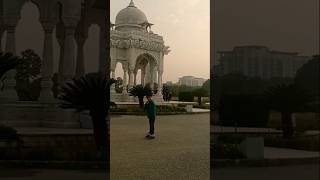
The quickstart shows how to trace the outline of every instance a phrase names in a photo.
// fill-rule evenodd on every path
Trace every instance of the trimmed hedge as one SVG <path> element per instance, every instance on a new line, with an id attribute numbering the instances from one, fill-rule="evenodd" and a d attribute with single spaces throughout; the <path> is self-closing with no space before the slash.
<path id="1" fill-rule="evenodd" d="M 224 95 L 221 99 L 219 106 L 219 124 L 224 126 L 257 127 L 266 127 L 268 122 L 269 116 L 269 110 L 263 98 L 257 95 Z"/>
<path id="2" fill-rule="evenodd" d="M 320 135 L 315 135 L 311 136 L 301 136 L 295 137 L 291 139 L 288 139 L 276 137 L 266 137 L 264 140 L 266 146 L 276 147 L 281 148 L 286 148 L 302 150 L 311 151 L 320 151 Z"/>
<path id="3" fill-rule="evenodd" d="M 3 125 L 0 125 L 0 139 L 17 139 L 18 135 L 16 130 L 14 128 Z"/>

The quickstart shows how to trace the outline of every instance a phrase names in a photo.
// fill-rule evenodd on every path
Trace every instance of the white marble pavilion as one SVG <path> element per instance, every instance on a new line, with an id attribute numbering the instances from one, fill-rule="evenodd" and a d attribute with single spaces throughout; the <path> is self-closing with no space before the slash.
<path id="1" fill-rule="evenodd" d="M 149 22 L 145 13 L 135 6 L 133 0 L 131 0 L 130 4 L 116 15 L 115 23 L 110 23 L 111 27 L 110 34 L 110 50 L 111 64 L 110 68 L 111 72 L 111 77 L 115 79 L 115 72 L 117 63 L 121 63 L 124 74 L 122 78 L 124 83 L 124 87 L 131 87 L 137 84 L 137 72 L 141 70 L 141 79 L 140 81 L 143 86 L 149 83 L 153 85 L 154 83 L 158 84 L 159 91 L 162 86 L 162 78 L 164 70 L 164 55 L 167 55 L 170 51 L 168 46 L 166 46 L 162 36 L 159 35 L 152 32 L 151 27 L 153 24 Z M 115 101 L 119 100 L 119 95 L 112 94 L 112 96 Z M 127 96 L 125 89 L 123 92 L 123 96 Z"/>

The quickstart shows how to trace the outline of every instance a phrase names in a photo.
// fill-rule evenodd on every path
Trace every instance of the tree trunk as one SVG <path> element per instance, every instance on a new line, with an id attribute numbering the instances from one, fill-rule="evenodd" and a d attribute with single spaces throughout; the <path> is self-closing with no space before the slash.
<path id="1" fill-rule="evenodd" d="M 198 103 L 200 107 L 202 103 L 201 96 L 198 96 Z"/>
<path id="2" fill-rule="evenodd" d="M 108 133 L 108 129 L 107 124 L 106 117 L 107 116 L 102 113 L 93 112 L 91 114 L 93 125 L 94 137 L 97 149 L 100 154 L 99 156 L 101 156 L 98 158 L 104 159 L 108 157 L 106 156 L 110 153 L 107 152 L 109 144 L 108 143 L 108 137 L 107 139 Z"/>
<path id="3" fill-rule="evenodd" d="M 283 136 L 286 138 L 290 138 L 292 137 L 294 132 L 292 118 L 292 113 L 290 112 L 282 112 L 281 114 L 282 118 Z"/>
<path id="4" fill-rule="evenodd" d="M 143 97 L 138 97 L 139 101 L 139 104 L 140 108 L 143 108 L 144 104 L 143 101 Z"/>

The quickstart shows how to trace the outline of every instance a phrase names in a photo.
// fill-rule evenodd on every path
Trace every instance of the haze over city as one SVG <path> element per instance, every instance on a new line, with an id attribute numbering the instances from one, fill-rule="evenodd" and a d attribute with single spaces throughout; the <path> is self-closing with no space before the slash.
<path id="1" fill-rule="evenodd" d="M 251 45 L 263 45 L 273 50 L 291 52 L 297 52 L 303 55 L 311 56 L 315 54 L 319 54 L 319 0 L 306 0 L 302 1 L 282 0 L 270 0 L 266 1 L 246 0 L 237 1 L 233 0 L 215 0 L 213 6 L 212 10 L 211 22 L 214 28 L 211 35 L 213 39 L 214 44 L 211 44 L 215 51 L 232 50 L 234 46 Z M 215 64 L 216 62 L 217 58 L 213 58 Z"/>
<path id="2" fill-rule="evenodd" d="M 301 54 L 310 56 L 319 53 L 319 18 L 318 14 L 319 10 L 319 3 L 317 0 L 299 1 L 292 1 L 286 0 L 270 2 L 270 1 L 257 2 L 253 0 L 245 0 L 240 2 L 229 0 L 215 2 L 214 6 L 211 10 L 214 29 L 213 34 L 215 45 L 211 46 L 217 50 L 231 50 L 234 46 L 245 45 L 263 45 L 275 50 L 294 52 L 300 52 Z M 144 12 L 151 23 L 155 24 L 152 28 L 153 32 L 163 36 L 165 41 L 166 45 L 170 46 L 172 51 L 165 57 L 163 81 L 178 81 L 178 78 L 185 75 L 192 75 L 198 77 L 209 78 L 210 52 L 210 17 L 209 0 L 172 0 L 168 1 L 152 0 L 147 1 L 139 0 L 134 0 L 135 5 Z M 42 55 L 44 35 L 39 19 L 39 12 L 37 6 L 29 2 L 26 3 L 21 11 L 21 19 L 18 24 L 16 30 L 17 55 L 28 47 L 34 49 L 37 54 Z M 85 45 L 84 52 L 86 68 L 86 72 L 93 72 L 97 70 L 98 58 L 97 53 L 98 49 L 99 29 L 95 24 L 89 30 L 89 36 Z M 115 22 L 115 17 L 118 12 L 129 4 L 130 0 L 111 0 L 111 22 Z M 59 48 L 56 38 L 54 40 L 54 56 L 55 72 L 58 68 Z M 4 34 L 2 41 L 2 47 L 4 47 L 6 35 Z"/>

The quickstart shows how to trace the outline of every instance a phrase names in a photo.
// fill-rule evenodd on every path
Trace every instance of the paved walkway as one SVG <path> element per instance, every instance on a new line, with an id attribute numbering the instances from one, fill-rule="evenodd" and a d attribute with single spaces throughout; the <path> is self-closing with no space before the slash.
<path id="1" fill-rule="evenodd" d="M 206 109 L 196 108 L 192 108 L 192 112 L 197 113 L 209 113 L 210 111 L 210 109 Z"/>
<path id="2" fill-rule="evenodd" d="M 3 180 L 73 180 L 71 179 L 78 180 L 106 180 L 107 176 L 106 171 L 102 170 L 63 170 L 41 169 L 16 169 L 0 168 L 0 179 Z"/>
<path id="3" fill-rule="evenodd" d="M 156 123 L 156 132 L 157 138 L 153 140 L 148 140 L 144 137 L 148 128 L 147 119 L 143 116 L 123 116 L 113 117 L 111 121 L 111 179 L 114 180 L 178 180 L 209 180 L 209 169 L 210 165 L 209 158 L 209 113 L 204 114 L 184 115 L 158 116 Z"/>
<path id="4" fill-rule="evenodd" d="M 319 164 L 309 165 L 292 166 L 272 167 L 261 167 L 247 168 L 243 167 L 239 168 L 240 167 L 228 168 L 215 168 L 213 171 L 213 175 L 212 179 L 215 180 L 319 180 Z"/>
<path id="5" fill-rule="evenodd" d="M 320 157 L 320 152 L 312 151 L 308 151 L 291 149 L 283 148 L 265 147 L 264 150 L 264 157 L 267 159 L 279 159 L 296 158 L 315 158 Z"/>
<path id="6" fill-rule="evenodd" d="M 33 134 L 93 134 L 93 130 L 91 129 L 78 129 L 60 128 L 44 128 L 38 127 L 34 128 L 30 127 L 18 127 L 16 128 L 19 134 L 26 134 L 24 135 Z"/>
<path id="7" fill-rule="evenodd" d="M 258 133 L 265 134 L 272 133 L 281 134 L 282 132 L 282 130 L 278 130 L 271 128 L 260 128 L 242 127 L 237 127 L 223 126 L 211 125 L 211 133 Z"/>

